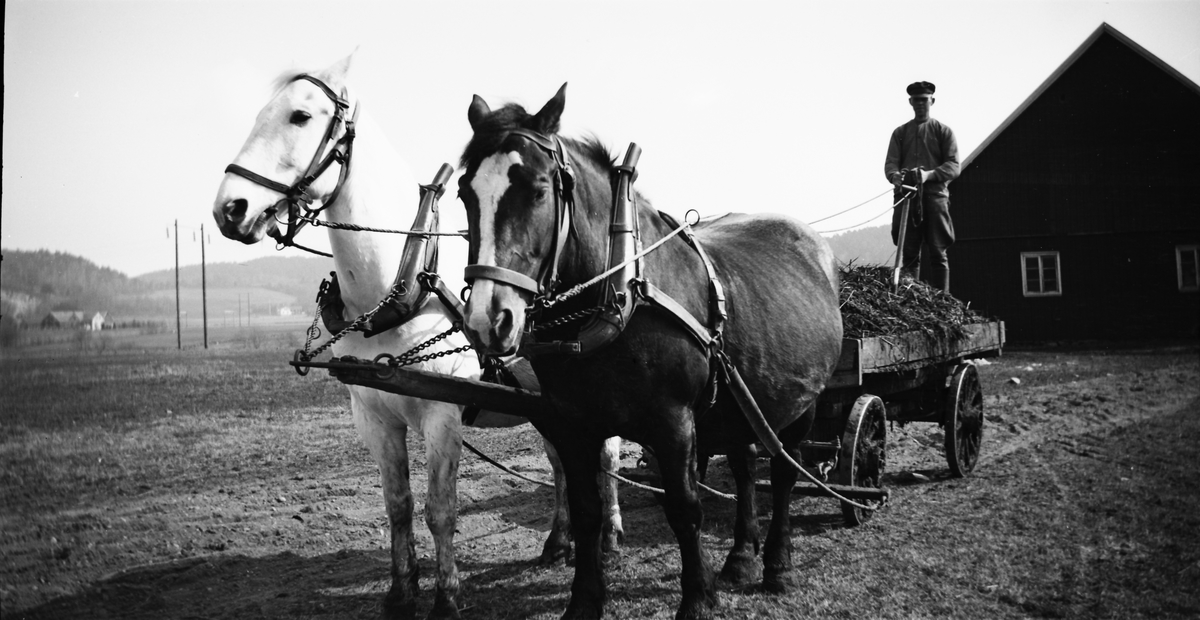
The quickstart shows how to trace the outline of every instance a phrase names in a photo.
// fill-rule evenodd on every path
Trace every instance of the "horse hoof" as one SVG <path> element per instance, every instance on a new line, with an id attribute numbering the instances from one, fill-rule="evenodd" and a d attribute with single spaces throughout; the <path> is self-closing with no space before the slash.
<path id="1" fill-rule="evenodd" d="M 762 577 L 762 570 L 754 556 L 744 555 L 738 555 L 728 556 L 718 578 L 720 583 L 724 586 L 738 588 L 758 582 Z"/>
<path id="2" fill-rule="evenodd" d="M 620 548 L 609 550 L 602 551 L 601 557 L 602 567 L 607 569 L 618 564 L 622 554 Z"/>
<path id="3" fill-rule="evenodd" d="M 762 585 L 765 592 L 776 594 L 784 594 L 797 590 L 800 585 L 800 576 L 797 570 L 791 568 L 784 570 L 764 570 Z"/>
<path id="4" fill-rule="evenodd" d="M 443 599 L 439 598 L 427 616 L 427 620 L 459 620 L 461 616 L 456 603 L 453 599 Z"/>
<path id="5" fill-rule="evenodd" d="M 684 603 L 677 611 L 675 618 L 677 620 L 710 620 L 714 617 L 713 610 L 716 601 L 704 600 L 691 605 Z"/>
<path id="6" fill-rule="evenodd" d="M 416 616 L 416 601 L 414 597 L 403 595 L 395 591 L 391 591 L 383 600 L 381 618 L 384 620 L 415 620 Z"/>
<path id="7" fill-rule="evenodd" d="M 548 544 L 544 546 L 542 554 L 538 559 L 538 566 L 553 566 L 562 563 L 569 563 L 573 555 L 573 550 L 570 544 L 560 546 Z"/>
<path id="8" fill-rule="evenodd" d="M 586 605 L 577 605 L 573 602 L 568 605 L 568 607 L 561 617 L 561 620 L 599 620 L 602 616 L 603 611 L 601 607 Z"/>
<path id="9" fill-rule="evenodd" d="M 623 530 L 605 525 L 602 535 L 602 552 L 607 553 L 618 551 L 623 544 L 625 535 Z"/>

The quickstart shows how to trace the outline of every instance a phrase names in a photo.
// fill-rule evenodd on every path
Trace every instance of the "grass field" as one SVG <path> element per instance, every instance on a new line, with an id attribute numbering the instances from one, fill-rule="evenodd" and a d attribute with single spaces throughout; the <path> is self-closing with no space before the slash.
<path id="1" fill-rule="evenodd" d="M 192 330 L 180 352 L 173 333 L 117 333 L 105 348 L 78 349 L 70 340 L 2 351 L 0 372 L 0 609 L 4 618 L 374 618 L 388 579 L 384 513 L 375 466 L 352 429 L 344 386 L 317 371 L 301 378 L 285 363 L 303 342 L 303 323 L 210 331 L 210 349 L 204 350 Z M 1200 616 L 1200 489 L 1195 465 L 1200 449 L 1200 359 L 1195 345 L 1123 351 L 1013 351 L 980 370 L 987 401 L 987 435 L 976 476 L 948 479 L 937 426 L 889 427 L 887 484 L 893 501 L 862 528 L 846 528 L 835 502 L 798 498 L 792 509 L 796 561 L 805 579 L 803 589 L 780 597 L 751 590 L 722 592 L 719 618 L 1029 618 L 1192 618 Z M 548 491 L 508 477 L 468 456 L 460 472 L 459 554 L 464 618 L 556 618 L 565 609 L 572 567 L 535 567 L 552 501 Z M 661 510 L 646 491 L 621 489 L 627 539 L 621 555 L 609 568 L 609 617 L 671 618 L 679 599 L 679 556 Z M 527 474 L 550 475 L 535 432 L 523 428 L 465 431 L 472 443 Z M 715 564 L 729 547 L 733 506 L 708 495 L 704 537 Z M 418 524 L 423 614 L 430 608 L 432 543 Z M 424 462 L 418 439 L 410 438 L 419 525 L 422 521 Z M 731 488 L 723 462 L 711 466 L 711 485 Z M 637 446 L 626 446 L 623 465 L 636 461 Z M 764 529 L 769 498 L 759 496 Z"/>

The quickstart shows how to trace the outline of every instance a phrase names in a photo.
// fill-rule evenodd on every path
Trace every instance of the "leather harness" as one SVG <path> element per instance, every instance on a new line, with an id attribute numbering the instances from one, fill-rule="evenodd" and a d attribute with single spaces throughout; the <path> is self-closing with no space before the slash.
<path id="1" fill-rule="evenodd" d="M 667 214 L 660 212 L 660 217 L 683 233 L 685 241 L 696 251 L 705 268 L 709 282 L 710 308 L 708 326 L 704 325 L 680 304 L 642 275 L 641 258 L 633 259 L 640 240 L 636 209 L 631 186 L 636 176 L 636 159 L 641 150 L 632 144 L 624 164 L 617 167 L 618 184 L 613 203 L 613 218 L 610 227 L 610 246 L 624 249 L 620 256 L 615 250 L 609 257 L 610 266 L 633 260 L 633 278 L 623 278 L 628 271 L 616 273 L 608 281 L 606 297 L 591 320 L 583 327 L 575 340 L 542 342 L 530 331 L 519 353 L 528 356 L 558 353 L 586 355 L 612 342 L 627 324 L 637 306 L 649 304 L 661 308 L 673 316 L 710 356 L 717 355 L 721 349 L 723 328 L 728 317 L 724 292 L 712 262 L 687 223 L 680 225 Z M 554 303 L 553 291 L 558 284 L 559 265 L 568 236 L 574 234 L 573 220 L 575 179 L 566 150 L 557 135 L 548 137 L 530 130 L 516 128 L 510 134 L 521 135 L 552 156 L 556 166 L 556 218 L 554 251 L 540 267 L 537 279 L 510 269 L 488 265 L 469 265 L 464 272 L 468 284 L 479 278 L 502 282 L 532 293 L 535 298 L 534 312 L 539 314 Z M 621 235 L 632 238 L 632 243 L 620 243 Z"/>
<path id="2" fill-rule="evenodd" d="M 281 247 L 294 247 L 328 257 L 332 255 L 296 244 L 294 240 L 296 235 L 307 223 L 306 218 L 314 218 L 323 210 L 335 202 L 343 186 L 349 171 L 356 123 L 362 104 L 356 105 L 350 121 L 345 120 L 345 112 L 350 106 L 346 89 L 339 95 L 318 78 L 303 73 L 290 81 L 306 80 L 318 86 L 334 104 L 334 112 L 326 129 L 324 137 L 305 172 L 296 182 L 289 186 L 254 172 L 237 164 L 229 164 L 224 172 L 236 174 L 284 195 L 272 208 L 277 212 L 285 205 L 288 215 L 287 232 L 272 231 L 271 235 Z M 310 208 L 314 198 L 307 193 L 310 187 L 335 161 L 341 165 L 336 187 L 317 209 Z M 342 123 L 346 127 L 340 138 L 333 139 Z"/>

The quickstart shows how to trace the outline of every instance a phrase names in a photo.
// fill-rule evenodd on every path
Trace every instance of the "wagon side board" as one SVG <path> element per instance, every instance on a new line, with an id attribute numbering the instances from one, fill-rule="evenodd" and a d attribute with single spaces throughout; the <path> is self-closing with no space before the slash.
<path id="1" fill-rule="evenodd" d="M 835 371 L 826 387 L 831 389 L 862 386 L 864 374 L 898 372 L 967 357 L 993 357 L 999 355 L 1005 340 L 1005 326 L 1003 321 L 966 325 L 967 336 L 954 341 L 938 341 L 927 337 L 921 332 L 912 332 L 890 336 L 880 336 L 857 339 L 848 338 L 843 340 L 843 348 Z"/>

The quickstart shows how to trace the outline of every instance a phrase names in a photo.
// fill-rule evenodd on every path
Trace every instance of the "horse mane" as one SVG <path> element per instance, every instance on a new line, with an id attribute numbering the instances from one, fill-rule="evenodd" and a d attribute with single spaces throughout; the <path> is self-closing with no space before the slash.
<path id="1" fill-rule="evenodd" d="M 523 129 L 536 130 L 532 125 L 533 115 L 529 114 L 520 104 L 510 103 L 496 110 L 480 120 L 460 159 L 460 166 L 465 169 L 499 150 L 502 143 L 513 129 Z M 616 160 L 607 147 L 594 134 L 582 139 L 576 139 L 558 135 L 556 126 L 551 135 L 556 135 L 569 147 L 573 147 L 606 173 L 610 175 L 615 172 Z"/>

